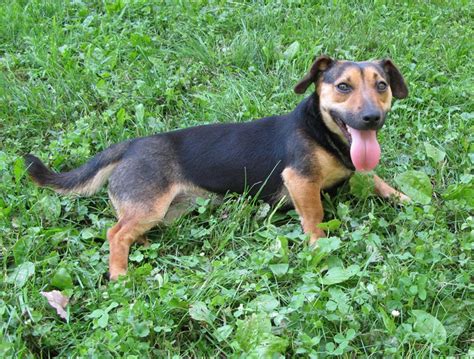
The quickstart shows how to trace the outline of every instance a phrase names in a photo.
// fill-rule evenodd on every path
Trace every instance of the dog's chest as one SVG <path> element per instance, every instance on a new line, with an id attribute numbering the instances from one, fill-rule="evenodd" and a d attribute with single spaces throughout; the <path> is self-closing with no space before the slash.
<path id="1" fill-rule="evenodd" d="M 332 155 L 322 148 L 318 148 L 314 154 L 318 169 L 318 176 L 320 177 L 321 185 L 322 189 L 326 189 L 331 187 L 335 185 L 348 178 L 352 173 L 352 171 L 343 165 L 336 157 Z"/>

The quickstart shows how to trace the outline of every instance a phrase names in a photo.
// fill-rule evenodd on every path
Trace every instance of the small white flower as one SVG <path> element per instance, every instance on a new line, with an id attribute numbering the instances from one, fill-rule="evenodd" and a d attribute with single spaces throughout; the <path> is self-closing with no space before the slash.
<path id="1" fill-rule="evenodd" d="M 391 315 L 394 317 L 398 317 L 400 316 L 400 312 L 397 310 L 392 310 Z"/>

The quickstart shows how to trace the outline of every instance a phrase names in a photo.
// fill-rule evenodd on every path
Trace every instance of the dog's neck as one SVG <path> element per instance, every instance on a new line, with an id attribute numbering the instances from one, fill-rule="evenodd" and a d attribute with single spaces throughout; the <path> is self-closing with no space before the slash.
<path id="1" fill-rule="evenodd" d="M 333 154 L 348 168 L 352 170 L 355 170 L 354 166 L 351 160 L 350 153 L 350 147 L 339 138 L 339 136 L 332 132 L 325 124 L 320 111 L 319 97 L 315 91 L 313 94 L 304 100 L 300 105 L 302 107 L 305 127 L 307 128 L 307 133 L 326 149 L 328 151 Z"/>

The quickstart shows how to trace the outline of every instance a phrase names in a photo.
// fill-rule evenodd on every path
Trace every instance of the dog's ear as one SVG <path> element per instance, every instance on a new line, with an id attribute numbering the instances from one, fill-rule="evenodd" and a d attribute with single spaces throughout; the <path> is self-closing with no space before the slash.
<path id="1" fill-rule="evenodd" d="M 316 59 L 313 63 L 309 72 L 298 82 L 294 88 L 294 92 L 298 94 L 303 94 L 307 89 L 311 83 L 316 83 L 320 76 L 322 72 L 326 71 L 334 62 L 330 57 L 323 55 Z"/>
<path id="2" fill-rule="evenodd" d="M 392 92 L 393 96 L 399 99 L 407 98 L 408 94 L 408 89 L 404 78 L 398 69 L 390 59 L 384 59 L 380 61 L 380 64 L 384 70 L 388 78 L 390 87 Z"/>

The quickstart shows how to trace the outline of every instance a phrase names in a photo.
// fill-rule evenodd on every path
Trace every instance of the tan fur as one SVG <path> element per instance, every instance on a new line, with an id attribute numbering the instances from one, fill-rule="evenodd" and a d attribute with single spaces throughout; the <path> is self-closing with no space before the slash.
<path id="1" fill-rule="evenodd" d="M 198 197 L 205 198 L 211 195 L 209 192 L 190 184 L 175 183 L 165 192 L 160 193 L 156 199 L 149 205 L 142 203 L 131 203 L 121 202 L 115 198 L 109 193 L 113 205 L 117 213 L 118 223 L 108 231 L 108 238 L 110 245 L 109 270 L 111 279 L 115 280 L 121 275 L 125 275 L 128 267 L 128 256 L 130 247 L 135 241 L 145 245 L 149 243 L 145 233 L 157 224 L 162 223 L 167 224 L 186 212 Z"/>
<path id="2" fill-rule="evenodd" d="M 105 183 L 114 169 L 118 163 L 114 163 L 104 167 L 98 171 L 94 177 L 85 183 L 81 184 L 80 186 L 65 190 L 59 189 L 55 189 L 57 193 L 64 194 L 74 194 L 88 196 L 96 193 L 99 188 Z"/>
<path id="3" fill-rule="evenodd" d="M 321 183 L 321 189 L 326 189 L 331 187 L 342 181 L 350 176 L 352 172 L 330 153 L 321 147 L 317 147 L 313 153 L 313 157 L 317 163 L 317 167 L 318 175 L 320 179 Z"/>
<path id="4" fill-rule="evenodd" d="M 121 275 L 126 274 L 128 263 L 128 257 L 130 246 L 139 239 L 143 239 L 143 235 L 149 230 L 157 224 L 162 221 L 170 205 L 176 196 L 186 188 L 180 184 L 174 184 L 165 192 L 160 193 L 151 205 L 147 205 L 139 203 L 122 203 L 116 199 L 112 200 L 117 211 L 119 219 L 118 223 L 108 231 L 107 235 L 110 247 L 109 268 L 109 272 L 111 280 L 115 280 Z"/>
<path id="5" fill-rule="evenodd" d="M 321 107 L 321 112 L 322 118 L 324 122 L 330 131 L 337 134 L 341 139 L 344 143 L 348 144 L 348 141 L 341 131 L 339 127 L 334 121 L 331 117 L 330 115 L 325 108 Z"/>
<path id="6" fill-rule="evenodd" d="M 302 227 L 304 232 L 310 235 L 310 244 L 315 243 L 318 238 L 325 236 L 325 232 L 316 226 L 322 222 L 324 215 L 320 192 L 321 190 L 321 185 L 317 180 L 313 181 L 297 172 L 295 169 L 288 167 L 283 170 L 282 175 L 284 184 L 288 191 L 293 204 L 300 217 Z"/>
<path id="7" fill-rule="evenodd" d="M 392 93 L 389 86 L 385 92 L 378 92 L 375 88 L 377 81 L 382 80 L 379 74 L 372 68 L 369 67 L 364 70 L 364 76 L 366 84 L 365 89 L 366 92 L 377 105 L 380 108 L 385 112 L 387 112 L 391 109 Z"/>
<path id="8" fill-rule="evenodd" d="M 403 202 L 408 202 L 411 200 L 409 197 L 402 193 L 396 190 L 383 181 L 381 178 L 376 175 L 373 176 L 374 179 L 375 191 L 380 197 L 384 198 L 388 198 L 393 197 Z"/>
<path id="9" fill-rule="evenodd" d="M 329 114 L 329 109 L 335 109 L 341 111 L 360 111 L 365 101 L 369 100 L 374 103 L 386 113 L 391 107 L 392 94 L 389 86 L 385 92 L 378 92 L 376 89 L 376 83 L 380 79 L 380 75 L 373 69 L 369 67 L 365 69 L 362 75 L 359 69 L 349 67 L 335 80 L 335 84 L 343 82 L 348 83 L 354 90 L 347 94 L 338 92 L 334 84 L 325 83 L 321 81 L 318 82 L 317 89 L 320 99 L 320 108 L 323 120 L 329 130 L 337 134 L 345 143 L 349 143 L 338 126 L 334 121 Z"/>

